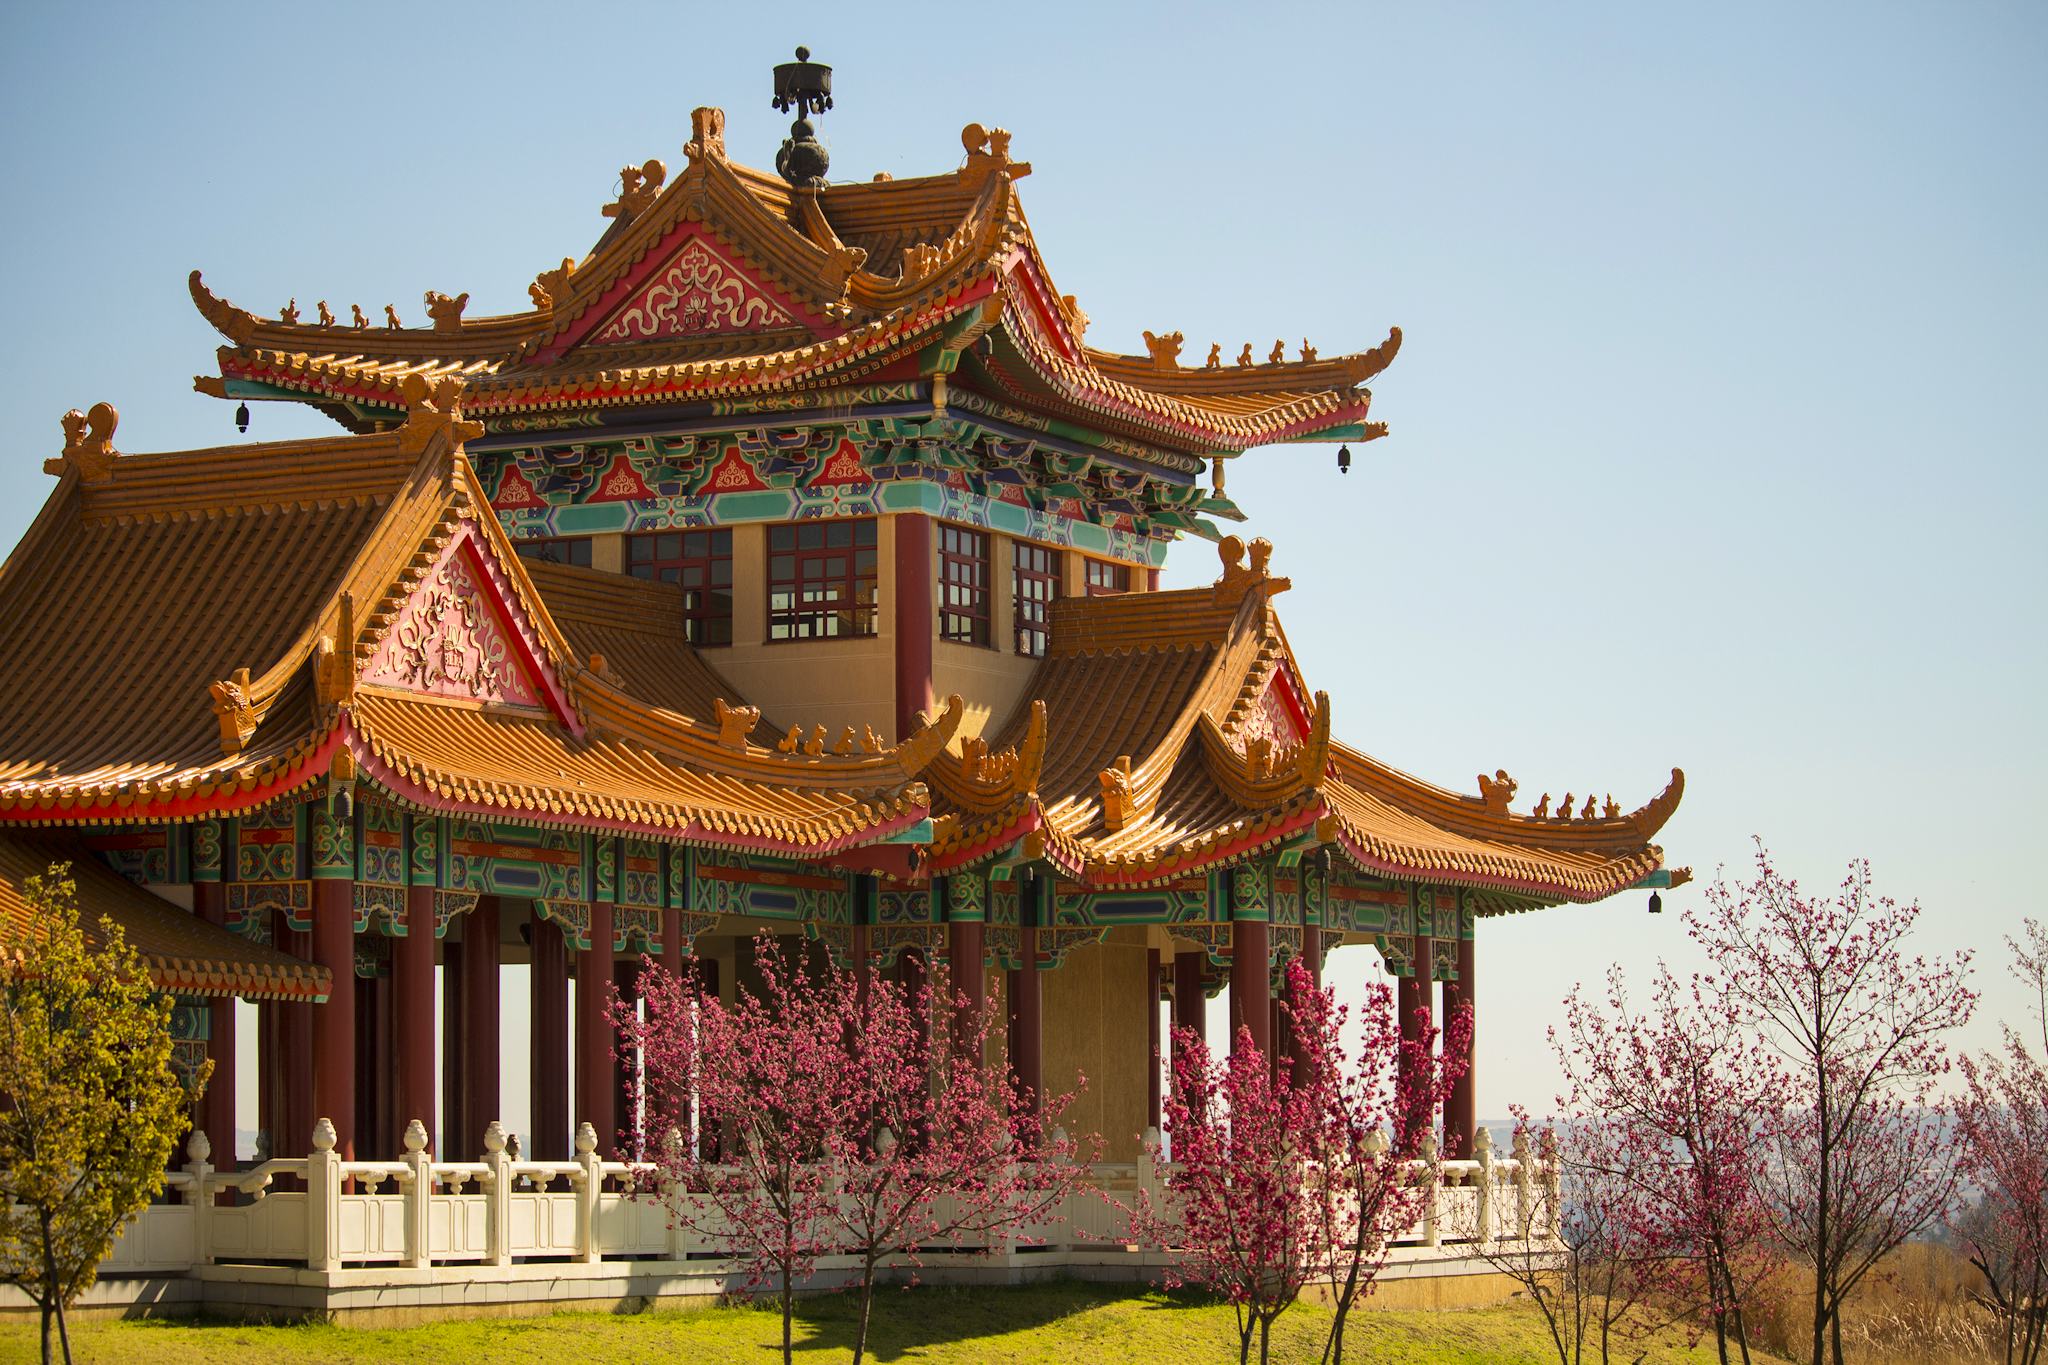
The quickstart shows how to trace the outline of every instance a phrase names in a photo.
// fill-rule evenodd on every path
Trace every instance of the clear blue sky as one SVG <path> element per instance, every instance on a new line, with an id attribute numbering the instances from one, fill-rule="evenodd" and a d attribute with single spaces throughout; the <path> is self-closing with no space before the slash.
<path id="1" fill-rule="evenodd" d="M 1348 741 L 1453 788 L 1504 765 L 1535 795 L 1593 790 L 1634 806 L 1683 765 L 1690 790 L 1663 840 L 1675 864 L 1740 866 L 1756 833 L 1812 886 L 1831 886 L 1852 854 L 1871 856 L 1882 888 L 1924 902 L 1927 944 L 1977 947 L 1988 1018 L 2019 1009 L 1999 967 L 1998 939 L 2031 912 L 2047 801 L 2043 380 L 2048 371 L 2048 12 L 2036 5 L 1392 6 L 493 6 L 11 6 L 0 27 L 8 324 L 0 344 L 1 528 L 11 543 L 45 497 L 63 409 L 114 400 L 124 449 L 172 449 L 232 439 L 228 407 L 189 391 L 218 341 L 184 296 L 189 268 L 245 307 L 391 302 L 416 321 L 423 289 L 473 292 L 472 315 L 523 308 L 527 280 L 596 240 L 617 167 L 656 155 L 679 167 L 692 105 L 724 106 L 733 155 L 767 166 L 787 122 L 768 109 L 769 67 L 802 41 L 835 67 L 839 106 L 823 122 L 838 177 L 927 173 L 956 164 L 964 122 L 1004 125 L 1036 171 L 1020 188 L 1056 281 L 1092 314 L 1092 342 L 1137 351 L 1142 329 L 1186 331 L 1189 352 L 1307 336 L 1327 354 L 1372 345 L 1399 323 L 1408 343 L 1375 391 L 1392 433 L 1339 478 L 1328 447 L 1272 448 L 1236 463 L 1230 487 L 1297 586 L 1280 604 L 1292 640 Z M 1571 982 L 1684 952 L 1678 919 L 1633 896 L 1483 926 L 1482 1110 L 1546 1101 L 1555 1079 L 1541 1036 Z M 322 431 L 318 416 L 261 406 L 252 438 Z M 1211 549 L 1190 542 L 1169 561 L 1170 586 L 1213 578 Z M 1352 986 L 1372 969 L 1368 949 L 1336 959 Z"/>

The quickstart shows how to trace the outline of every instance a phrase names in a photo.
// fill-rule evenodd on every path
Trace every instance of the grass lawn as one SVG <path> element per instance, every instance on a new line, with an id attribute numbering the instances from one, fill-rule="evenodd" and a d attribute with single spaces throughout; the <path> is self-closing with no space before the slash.
<path id="1" fill-rule="evenodd" d="M 86 1323 L 72 1330 L 79 1364 L 196 1365 L 224 1362 L 431 1362 L 435 1365 L 484 1360 L 500 1365 L 687 1360 L 693 1365 L 764 1364 L 778 1359 L 779 1319 L 770 1308 L 730 1307 L 627 1315 L 565 1314 L 541 1318 L 474 1320 L 395 1330 L 147 1321 Z M 934 1287 L 884 1291 L 877 1301 L 870 1359 L 952 1365 L 1037 1365 L 1041 1362 L 1129 1363 L 1235 1361 L 1235 1335 L 1229 1307 L 1191 1298 L 1070 1282 L 1011 1289 L 958 1290 Z M 1347 1330 L 1347 1359 L 1415 1365 L 1540 1365 L 1557 1359 L 1538 1314 L 1524 1306 L 1475 1310 L 1362 1312 Z M 800 1305 L 795 1337 L 800 1358 L 822 1364 L 850 1359 L 852 1300 L 834 1296 Z M 1289 1363 L 1317 1361 L 1330 1314 L 1324 1308 L 1299 1304 L 1276 1325 L 1273 1359 Z M 0 1361 L 34 1359 L 38 1344 L 33 1320 L 0 1323 Z M 1677 1341 L 1651 1352 L 1647 1361 L 1704 1365 L 1713 1359 L 1711 1341 L 1690 1350 Z"/>

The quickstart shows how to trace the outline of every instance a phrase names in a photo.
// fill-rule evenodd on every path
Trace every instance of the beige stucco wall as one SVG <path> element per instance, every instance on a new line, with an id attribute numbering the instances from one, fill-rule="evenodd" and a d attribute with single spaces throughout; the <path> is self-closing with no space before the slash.
<path id="1" fill-rule="evenodd" d="M 625 534 L 597 534 L 590 537 L 592 549 L 592 569 L 624 574 L 626 568 Z"/>
<path id="2" fill-rule="evenodd" d="M 1101 1134 L 1105 1161 L 1134 1162 L 1140 1154 L 1142 1134 L 1147 1125 L 1148 1035 L 1145 1007 L 1146 951 L 1144 929 L 1112 929 L 1105 943 L 1071 950 L 1062 966 L 1042 974 L 1043 1079 L 1049 1093 L 1057 1094 L 1074 1087 L 1077 1073 L 1086 1077 L 1087 1087 L 1068 1112 L 1063 1124 L 1076 1137 L 1091 1132 Z"/>
<path id="3" fill-rule="evenodd" d="M 886 739 L 893 730 L 894 700 L 895 587 L 892 574 L 894 543 L 893 518 L 883 517 L 877 527 L 879 634 L 867 638 L 769 643 L 766 638 L 766 525 L 734 526 L 734 645 L 705 652 L 705 658 L 731 681 L 748 702 L 782 725 L 825 725 L 834 737 L 843 725 L 871 726 Z"/>

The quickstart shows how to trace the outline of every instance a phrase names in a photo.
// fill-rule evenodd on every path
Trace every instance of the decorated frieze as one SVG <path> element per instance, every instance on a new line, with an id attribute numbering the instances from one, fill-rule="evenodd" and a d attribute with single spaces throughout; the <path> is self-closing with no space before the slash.
<path id="1" fill-rule="evenodd" d="M 784 431 L 765 429 L 726 435 L 635 438 L 623 441 L 478 452 L 473 456 L 505 528 L 516 537 L 558 537 L 920 512 L 1011 535 L 1153 566 L 1162 564 L 1168 543 L 1183 533 L 1211 534 L 1214 528 L 1194 512 L 1196 489 L 1110 468 L 1091 468 L 1086 457 L 1033 458 L 1030 443 L 967 433 L 950 440 L 886 435 L 895 422 Z"/>
<path id="2" fill-rule="evenodd" d="M 361 881 L 382 886 L 403 886 L 408 882 L 407 873 L 405 817 L 402 811 L 383 802 L 358 801 L 359 823 L 358 877 Z"/>
<path id="3" fill-rule="evenodd" d="M 697 850 L 692 860 L 689 905 L 694 910 L 706 913 L 837 924 L 852 924 L 852 895 L 849 875 L 797 871 L 794 866 L 725 851 Z"/>
<path id="4" fill-rule="evenodd" d="M 906 949 L 921 951 L 929 962 L 943 955 L 947 936 L 943 926 L 925 923 L 899 922 L 875 926 L 870 932 L 870 949 L 878 968 L 886 969 L 894 965 Z"/>
<path id="5" fill-rule="evenodd" d="M 204 819 L 192 823 L 187 829 L 190 868 L 192 880 L 196 882 L 220 882 L 226 870 L 225 845 L 223 823 L 216 819 Z"/>
<path id="6" fill-rule="evenodd" d="M 929 892 L 921 889 L 885 888 L 878 892 L 873 923 L 880 926 L 923 925 L 935 923 L 933 899 Z"/>
<path id="7" fill-rule="evenodd" d="M 402 886 L 382 885 L 359 881 L 353 885 L 354 931 L 358 935 L 373 933 L 379 936 L 404 937 L 407 933 L 407 889 Z"/>
<path id="8" fill-rule="evenodd" d="M 593 839 L 579 832 L 464 817 L 447 817 L 443 822 L 442 885 L 445 889 L 561 901 L 591 899 L 594 881 L 591 865 L 594 861 Z"/>
<path id="9" fill-rule="evenodd" d="M 239 882 L 285 882 L 303 879 L 308 875 L 308 863 L 304 852 L 308 807 L 299 802 L 277 802 L 239 815 L 234 825 L 234 881 Z"/>
<path id="10" fill-rule="evenodd" d="M 170 827 L 159 825 L 89 834 L 79 842 L 95 851 L 108 866 L 135 882 L 147 885 L 188 881 L 186 841 Z"/>
<path id="11" fill-rule="evenodd" d="M 201 997 L 173 996 L 169 1031 L 172 1042 L 170 1065 L 180 1084 L 197 1097 L 200 1073 L 207 1060 L 211 1033 L 211 1010 L 209 1001 Z"/>
<path id="12" fill-rule="evenodd" d="M 311 884 L 309 880 L 266 882 L 233 881 L 225 887 L 225 923 L 230 930 L 267 944 L 275 941 L 273 917 L 282 916 L 286 926 L 296 931 L 307 932 L 312 929 Z"/>

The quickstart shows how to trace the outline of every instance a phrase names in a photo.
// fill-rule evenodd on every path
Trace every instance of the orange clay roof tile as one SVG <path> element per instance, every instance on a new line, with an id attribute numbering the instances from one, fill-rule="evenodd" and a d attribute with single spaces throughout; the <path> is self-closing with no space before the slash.
<path id="1" fill-rule="evenodd" d="M 302 961 L 265 944 L 246 939 L 196 917 L 112 871 L 89 850 L 59 836 L 0 831 L 0 950 L 19 947 L 34 932 L 36 911 L 23 890 L 28 877 L 47 873 L 54 864 L 69 864 L 87 939 L 97 947 L 105 942 L 101 919 L 111 920 L 140 955 L 153 981 L 161 988 L 183 995 L 214 996 L 234 995 L 251 999 L 324 1000 L 332 986 L 328 968 Z"/>

